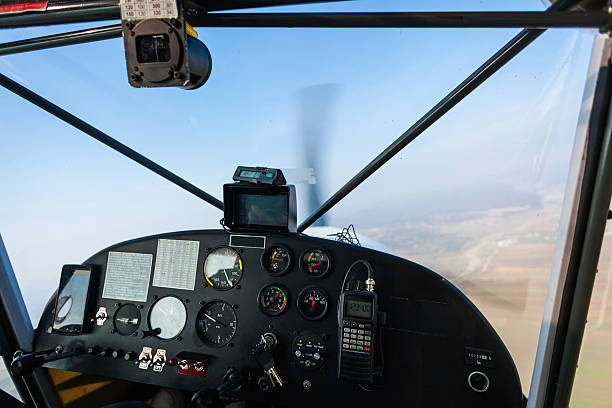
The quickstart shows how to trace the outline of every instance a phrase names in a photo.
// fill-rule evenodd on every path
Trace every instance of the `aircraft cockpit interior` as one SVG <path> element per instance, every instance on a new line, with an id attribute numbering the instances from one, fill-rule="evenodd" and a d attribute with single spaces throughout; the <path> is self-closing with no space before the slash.
<path id="1" fill-rule="evenodd" d="M 53 197 L 70 222 L 28 223 L 64 255 L 87 254 L 86 259 L 67 259 L 57 271 L 34 267 L 30 281 L 57 274 L 46 290 L 39 315 L 28 310 L 24 296 L 29 280 L 17 276 L 0 236 L 0 356 L 0 388 L 4 377 L 15 387 L 15 396 L 0 390 L 1 408 L 252 408 L 265 407 L 564 408 L 569 407 L 608 219 L 612 219 L 612 8 L 607 0 L 537 1 L 542 11 L 386 11 L 387 3 L 309 0 L 0 0 L 0 34 L 35 27 L 117 20 L 113 25 L 86 28 L 0 43 L 0 81 L 0 134 L 13 121 L 32 126 L 47 139 L 55 137 L 48 122 L 34 123 L 11 98 L 17 96 L 71 128 L 122 155 L 214 207 L 214 224 L 202 224 L 194 207 L 177 203 L 144 183 L 124 183 L 125 172 L 97 158 L 63 154 L 61 167 L 96 191 L 89 197 L 78 189 L 60 189 L 28 201 L 22 212 L 31 214 Z M 368 63 L 371 77 L 357 73 L 351 83 L 368 86 L 353 92 L 343 141 L 325 139 L 329 95 L 301 105 L 303 123 L 296 137 L 307 168 L 286 168 L 267 159 L 298 163 L 297 155 L 289 157 L 290 137 L 266 134 L 290 121 L 286 100 L 272 96 L 274 86 L 255 75 L 280 76 L 280 58 L 293 63 L 292 84 L 335 53 L 326 29 L 396 30 L 393 46 L 379 39 L 337 58 Z M 94 82 L 113 107 L 106 112 L 71 96 L 65 100 L 121 133 L 123 143 L 33 90 L 5 56 L 113 39 L 123 47 L 119 63 L 128 94 L 114 95 L 108 79 L 95 65 L 118 47 L 82 59 L 62 54 L 57 59 L 70 70 L 91 69 L 73 84 L 53 79 L 55 90 Z M 424 84 L 420 94 L 381 80 L 390 64 L 413 82 L 427 82 L 410 71 L 424 53 L 465 53 L 462 47 L 434 50 L 404 33 L 416 28 L 464 29 L 516 29 L 514 36 L 480 65 L 457 63 L 451 70 L 472 72 L 428 110 L 394 106 L 407 98 L 431 102 L 439 92 Z M 529 86 L 504 94 L 506 87 L 490 88 L 478 107 L 459 111 L 474 120 L 459 130 L 456 122 L 437 129 L 436 148 L 405 157 L 412 167 L 399 167 L 400 152 L 551 28 L 592 30 L 589 42 L 574 38 L 557 66 L 520 79 L 551 91 L 540 99 L 529 96 Z M 155 137 L 177 156 L 184 140 L 200 138 L 201 147 L 175 160 L 213 180 L 222 201 L 126 145 Z M 286 55 L 269 51 L 265 42 L 241 56 L 241 43 L 252 29 L 315 29 L 317 58 L 304 57 L 294 38 L 283 38 Z M 347 227 L 336 231 L 317 224 L 329 211 L 392 159 L 395 166 L 376 179 L 378 189 L 366 208 L 357 201 L 371 194 L 363 189 L 348 208 Z M 377 112 L 419 118 L 389 144 L 380 135 L 395 125 L 369 114 L 382 97 L 369 91 L 379 88 L 392 100 Z M 325 200 L 309 181 L 327 148 L 334 153 L 331 177 L 340 187 Z M 156 212 L 140 224 L 190 213 L 187 228 L 173 232 L 150 225 L 138 230 L 122 210 L 132 204 L 131 213 Z M 225 82 L 215 82 L 203 108 L 199 98 L 167 109 L 182 91 L 203 92 L 213 72 L 212 49 L 221 55 Z M 387 221 L 385 233 L 373 219 L 368 231 L 406 250 L 400 253 L 357 232 L 354 223 L 376 212 Z M 0 150 L 0 173 L 14 164 L 25 174 L 35 173 L 36 160 Z M 41 260 L 50 253 L 23 231 L 17 257 Z M 599 327 L 612 332 L 605 315 L 612 284 L 612 257 L 603 296 L 597 297 Z M 92 206 L 90 218 L 109 213 L 81 231 L 75 208 Z M 602 350 L 601 369 L 590 376 L 602 383 L 608 378 L 610 353 Z M 229 36 L 209 49 L 198 29 L 205 26 L 210 40 L 222 31 Z M 309 6 L 330 7 L 357 4 L 349 11 L 299 12 Z M 511 101 L 494 112 L 492 105 L 516 94 L 529 102 L 527 107 Z M 569 82 L 583 94 L 551 113 L 567 100 L 564 86 Z M 86 171 L 93 168 L 112 183 L 98 186 Z M 387 47 L 386 66 L 366 53 Z M 488 265 L 510 252 L 491 280 Z M 419 49 L 403 55 L 395 48 L 409 40 Z M 577 48 L 590 62 L 575 63 L 568 55 Z M 5 188 L 0 199 L 18 199 L 20 190 Z M 485 36 L 471 38 L 486 50 L 495 43 Z M 51 233 L 73 223 L 70 239 Z M 426 245 L 431 236 L 445 243 L 434 251 Z M 343 45 L 366 41 L 359 30 Z M 430 82 L 454 83 L 452 78 L 432 75 Z M 175 125 L 191 121 L 196 136 Z M 509 178 L 504 170 L 520 159 L 521 163 Z M 343 69 L 359 71 L 356 63 L 342 60 Z M 367 128 L 359 140 L 349 127 Z M 240 101 L 246 82 L 252 99 Z M 261 122 L 265 132 L 250 129 L 254 121 Z M 520 109 L 530 110 L 529 129 Z M 118 120 L 124 103 L 132 109 Z M 502 234 L 496 229 L 500 223 L 511 226 Z M 17 172 L 1 178 L 8 186 Z M 298 216 L 298 204 L 312 207 Z M 515 346 L 530 337 L 530 348 Z M 113 238 L 96 236 L 104 228 Z M 61 147 L 42 152 L 52 157 Z M 557 144 L 562 127 L 565 145 Z M 141 195 L 129 196 L 132 185 Z M 422 72 L 438 69 L 431 63 Z"/>
<path id="2" fill-rule="evenodd" d="M 193 394 L 195 406 L 219 406 L 230 397 L 250 403 L 272 403 L 279 406 L 326 406 L 376 404 L 385 398 L 398 402 L 412 400 L 415 406 L 464 407 L 519 407 L 524 399 L 515 364 L 501 339 L 483 315 L 453 284 L 431 270 L 407 260 L 353 244 L 306 236 L 296 232 L 295 186 L 287 185 L 280 169 L 239 166 L 234 175 L 235 182 L 224 185 L 223 230 L 186 231 L 139 238 L 105 248 L 80 264 L 63 266 L 59 287 L 39 322 L 32 353 L 17 356 L 12 363 L 13 374 L 22 375 L 38 366 L 170 388 Z"/>

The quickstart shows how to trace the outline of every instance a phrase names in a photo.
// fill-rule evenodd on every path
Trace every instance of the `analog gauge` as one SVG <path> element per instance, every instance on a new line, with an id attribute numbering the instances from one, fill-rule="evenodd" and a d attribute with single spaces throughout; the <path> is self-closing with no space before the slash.
<path id="1" fill-rule="evenodd" d="M 196 321 L 196 333 L 203 342 L 213 346 L 222 346 L 230 342 L 236 332 L 237 326 L 237 319 L 236 314 L 232 306 L 226 302 L 222 301 L 213 301 L 203 306 L 197 316 Z"/>
<path id="2" fill-rule="evenodd" d="M 208 254 L 204 264 L 204 272 L 206 281 L 215 289 L 225 290 L 233 288 L 239 281 L 242 276 L 243 266 L 242 261 L 237 251 L 231 248 L 223 247 L 214 250 Z"/>
<path id="3" fill-rule="evenodd" d="M 122 335 L 132 335 L 138 329 L 140 322 L 141 316 L 140 311 L 135 305 L 131 304 L 125 304 L 120 307 L 116 312 L 113 319 L 114 327 L 117 332 Z"/>
<path id="4" fill-rule="evenodd" d="M 324 249 L 312 249 L 305 252 L 301 258 L 301 269 L 313 278 L 322 278 L 331 270 L 331 262 L 329 254 Z"/>
<path id="5" fill-rule="evenodd" d="M 262 259 L 262 264 L 265 270 L 271 274 L 276 276 L 281 275 L 287 272 L 290 268 L 292 259 L 290 251 L 286 248 L 281 246 L 275 246 L 267 249 L 264 253 Z"/>
<path id="6" fill-rule="evenodd" d="M 286 308 L 288 304 L 288 293 L 285 287 L 279 284 L 272 284 L 261 289 L 258 296 L 258 303 L 262 312 L 270 316 L 275 316 L 281 314 Z"/>
<path id="7" fill-rule="evenodd" d="M 308 320 L 317 320 L 322 318 L 326 314 L 328 307 L 328 300 L 327 293 L 321 288 L 310 286 L 303 289 L 298 295 L 297 304 L 298 310 L 302 317 Z"/>
<path id="8" fill-rule="evenodd" d="M 152 330 L 158 330 L 157 337 L 163 339 L 172 339 L 178 336 L 184 328 L 187 318 L 187 311 L 182 301 L 174 296 L 167 296 L 159 299 L 151 308 L 149 316 L 149 325 Z"/>

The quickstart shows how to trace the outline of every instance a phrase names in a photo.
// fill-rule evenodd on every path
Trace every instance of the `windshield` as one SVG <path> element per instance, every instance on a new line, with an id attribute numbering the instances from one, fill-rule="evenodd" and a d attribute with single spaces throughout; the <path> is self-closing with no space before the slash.
<path id="1" fill-rule="evenodd" d="M 196 92 L 177 89 L 133 89 L 128 86 L 122 39 L 0 57 L 0 71 L 217 197 L 239 164 L 291 169 L 289 182 L 297 182 L 298 222 L 302 220 L 506 42 L 519 30 L 505 29 L 216 29 L 198 29 L 199 37 L 211 51 L 214 69 L 208 82 Z M 593 36 L 589 31 L 551 29 L 329 212 L 324 223 L 340 229 L 353 223 L 359 237 L 379 243 L 393 253 L 429 267 L 458 285 L 486 316 L 507 345 L 518 367 L 525 393 L 530 382 L 560 210 Z M 1 91 L 3 147 L 0 167 L 3 189 L 0 211 L 1 231 L 35 325 L 55 288 L 62 264 L 79 263 L 104 247 L 127 239 L 169 231 L 218 227 L 223 213 L 8 92 Z M 543 10 L 541 0 L 504 2 L 478 1 L 455 2 L 367 1 L 288 7 L 283 11 Z M 0 31 L 0 42 L 93 26 L 88 24 Z M 306 184 L 308 169 L 314 168 L 317 184 Z"/>

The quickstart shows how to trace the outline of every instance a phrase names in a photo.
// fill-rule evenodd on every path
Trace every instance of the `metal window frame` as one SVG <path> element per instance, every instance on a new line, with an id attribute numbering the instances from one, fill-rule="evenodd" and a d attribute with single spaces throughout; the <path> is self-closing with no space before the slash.
<path id="1" fill-rule="evenodd" d="M 610 81 L 603 83 L 587 83 L 584 100 L 591 103 L 581 115 L 588 115 L 588 133 L 582 126 L 577 132 L 561 219 L 531 387 L 532 397 L 527 404 L 529 408 L 566 406 L 563 401 L 569 398 L 569 392 L 561 392 L 553 386 L 560 379 L 571 386 L 575 370 L 570 364 L 578 356 L 584 325 L 580 329 L 581 314 L 588 312 L 588 301 L 580 301 L 579 293 L 591 295 L 592 287 L 593 264 L 602 248 L 598 237 L 602 221 L 596 213 L 601 211 L 610 195 L 603 176 L 610 172 L 610 145 L 609 141 L 611 121 L 606 121 L 610 98 Z M 452 27 L 530 27 L 520 33 L 435 106 L 302 223 L 299 230 L 303 231 L 464 98 L 544 32 L 546 28 L 560 26 L 606 28 L 609 24 L 609 13 L 601 12 L 580 15 L 582 23 L 575 19 L 581 13 L 567 12 L 556 14 L 545 12 L 520 15 L 510 13 L 413 13 L 295 13 L 279 15 L 270 13 L 213 14 L 191 15 L 196 25 L 262 27 Z M 223 203 L 54 104 L 4 76 L 0 75 L 1 85 L 217 207 L 221 209 Z M 86 21 L 96 21 L 117 18 L 118 9 L 107 0 L 102 0 L 92 8 L 53 9 L 45 15 L 37 13 L 0 18 L 0 25 L 6 27 Z M 13 53 L 109 38 L 117 35 L 117 27 L 110 26 L 4 44 L 0 44 L 0 52 Z M 0 269 L 0 286 L 3 302 L 0 309 L 0 329 L 16 340 L 23 333 L 9 321 L 5 300 L 14 291 L 24 304 L 6 254 Z M 591 69 L 597 65 L 597 79 L 602 78 L 601 68 L 609 63 L 610 38 L 599 37 L 594 48 Z M 34 381 L 34 390 L 40 390 L 44 397 L 32 396 L 31 388 L 25 387 L 36 406 L 54 406 L 49 394 L 49 386 L 43 378 L 36 382 L 36 373 L 30 377 L 23 377 L 22 382 Z M 559 0 L 548 10 L 560 10 L 570 8 L 577 1 Z M 605 105 L 595 98 L 596 90 L 604 93 Z M 26 316 L 16 315 L 13 319 L 21 319 L 26 326 L 30 319 Z M 6 252 L 0 238 L 0 255 Z M 591 253 L 584 257 L 583 247 L 588 248 Z M 567 318 L 567 325 L 560 325 L 562 318 Z M 604 129 L 608 130 L 607 139 L 603 139 Z M 24 384 L 17 383 L 22 393 Z M 6 361 L 7 349 L 2 353 Z M 13 348 L 22 346 L 15 342 Z"/>

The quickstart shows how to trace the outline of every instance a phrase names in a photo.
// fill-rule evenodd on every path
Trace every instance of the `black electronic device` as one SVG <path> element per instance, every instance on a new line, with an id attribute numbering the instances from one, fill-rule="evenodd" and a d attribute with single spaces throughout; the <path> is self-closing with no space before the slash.
<path id="1" fill-rule="evenodd" d="M 297 231 L 296 191 L 294 185 L 280 185 L 286 182 L 281 170 L 256 167 L 247 167 L 239 166 L 236 171 L 233 178 L 239 182 L 224 185 L 224 224 L 230 231 L 247 232 L 280 232 L 291 233 Z"/>
<path id="2" fill-rule="evenodd" d="M 346 288 L 346 276 L 343 285 L 343 289 L 338 302 L 338 367 L 337 376 L 339 380 L 365 385 L 373 384 L 376 367 L 376 363 L 378 324 L 378 298 L 374 290 L 373 269 L 367 261 L 360 260 L 354 263 L 347 272 L 347 277 L 353 271 L 355 266 L 364 265 L 367 270 L 366 290 L 362 290 L 358 284 L 356 289 Z"/>
<path id="3" fill-rule="evenodd" d="M 61 272 L 60 282 L 55 303 L 53 325 L 53 332 L 70 335 L 78 335 L 84 333 L 87 327 L 87 323 L 86 314 L 88 310 L 88 304 L 90 288 L 90 283 L 92 279 L 93 269 L 91 265 L 64 265 Z"/>
<path id="4" fill-rule="evenodd" d="M 263 167 L 256 167 L 238 166 L 232 179 L 237 182 L 246 182 L 263 184 L 282 185 L 286 184 L 286 180 L 283 173 L 280 169 L 267 168 Z"/>

